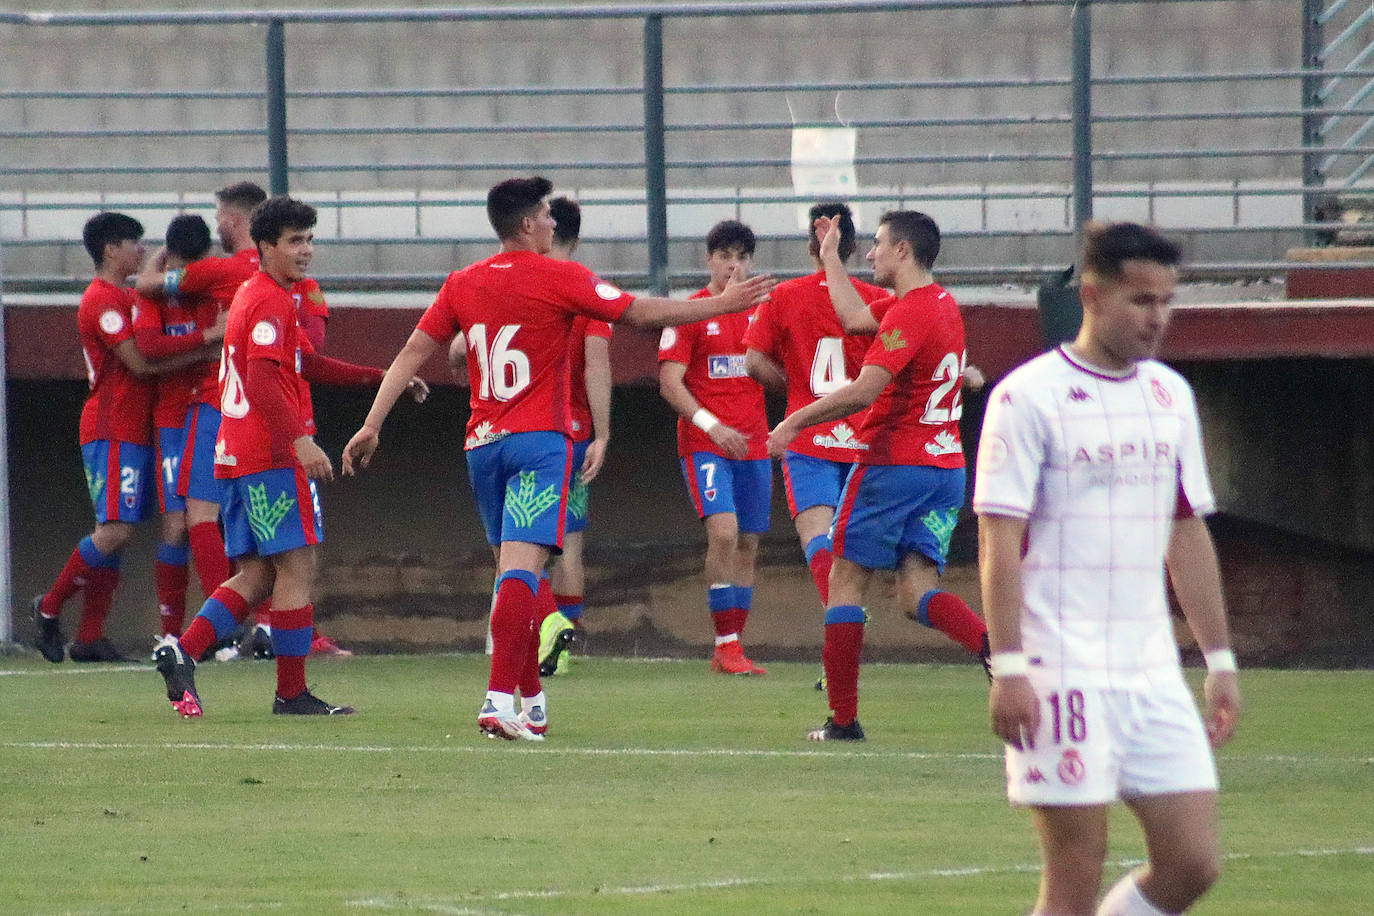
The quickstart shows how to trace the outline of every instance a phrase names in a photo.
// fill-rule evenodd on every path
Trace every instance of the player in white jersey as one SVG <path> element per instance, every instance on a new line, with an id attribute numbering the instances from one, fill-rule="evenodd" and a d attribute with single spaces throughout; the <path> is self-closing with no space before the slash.
<path id="1" fill-rule="evenodd" d="M 1083 325 L 1077 339 L 1016 369 L 993 390 L 983 425 L 973 507 L 980 517 L 980 567 L 994 678 L 989 702 L 993 731 L 1006 742 L 1007 793 L 1013 804 L 1032 806 L 1042 848 L 1043 868 L 1036 915 L 1148 916 L 1183 912 L 1209 888 L 1220 872 L 1215 770 L 1211 749 L 1231 739 L 1241 705 L 1215 550 L 1202 516 L 1213 512 L 1193 392 L 1182 377 L 1152 358 L 1162 340 L 1177 279 L 1178 248 L 1153 230 L 1133 223 L 1090 227 L 1083 250 Z M 1118 799 L 1128 806 L 1144 829 L 1150 861 L 1122 878 L 1097 905 L 1107 844 L 1108 806 Z M 1205 716 L 1200 717 L 1182 675 L 1166 597 L 1166 569 L 1185 617 L 1208 663 Z"/>

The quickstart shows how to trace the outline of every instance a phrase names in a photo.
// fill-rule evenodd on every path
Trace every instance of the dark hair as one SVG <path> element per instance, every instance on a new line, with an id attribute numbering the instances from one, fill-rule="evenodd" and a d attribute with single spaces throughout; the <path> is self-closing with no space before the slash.
<path id="1" fill-rule="evenodd" d="M 541 202 L 552 190 L 552 183 L 546 178 L 536 176 L 524 178 L 510 178 L 490 188 L 487 198 L 487 212 L 489 220 L 499 239 L 505 241 L 518 236 L 523 218 L 531 215 Z"/>
<path id="2" fill-rule="evenodd" d="M 719 222 L 711 228 L 706 237 L 706 245 L 708 254 L 718 251 L 738 250 L 747 256 L 753 256 L 756 246 L 756 239 L 752 230 L 746 225 L 738 220 L 728 219 Z"/>
<path id="3" fill-rule="evenodd" d="M 182 214 L 172 219 L 168 225 L 165 237 L 166 246 L 169 253 L 188 262 L 200 259 L 206 255 L 210 249 L 212 242 L 211 232 L 204 218 L 196 214 Z"/>
<path id="4" fill-rule="evenodd" d="M 229 185 L 215 192 L 216 199 L 222 204 L 240 209 L 246 212 L 250 211 L 267 199 L 268 194 L 258 185 L 250 180 Z"/>
<path id="5" fill-rule="evenodd" d="M 1082 270 L 1108 279 L 1120 279 L 1124 262 L 1132 260 L 1143 260 L 1169 267 L 1177 267 L 1182 259 L 1179 247 L 1153 228 L 1130 222 L 1105 223 L 1091 222 L 1083 228 Z"/>
<path id="6" fill-rule="evenodd" d="M 314 228 L 317 218 L 317 212 L 314 207 L 288 196 L 277 196 L 266 200 L 255 207 L 250 216 L 250 235 L 255 244 L 267 243 L 274 244 L 278 242 L 285 231 Z"/>
<path id="7" fill-rule="evenodd" d="M 884 213 L 879 221 L 879 225 L 887 225 L 889 230 L 889 239 L 894 242 L 905 241 L 910 245 L 914 259 L 924 270 L 931 270 L 940 251 L 940 232 L 938 226 L 931 217 L 918 211 L 906 210 L 897 210 Z"/>
<path id="8" fill-rule="evenodd" d="M 119 212 L 103 211 L 90 218 L 84 225 L 82 236 L 83 244 L 98 269 L 103 263 L 105 245 L 112 243 L 118 244 L 128 240 L 136 241 L 142 238 L 144 231 L 142 224 L 131 216 Z"/>
<path id="9" fill-rule="evenodd" d="M 842 261 L 847 261 L 853 253 L 856 247 L 855 238 L 856 231 L 850 207 L 844 202 L 833 201 L 817 203 L 810 208 L 808 219 L 809 252 L 818 258 L 820 251 L 819 241 L 816 235 L 814 225 L 816 220 L 823 217 L 840 217 L 838 224 L 840 235 L 838 254 Z"/>
<path id="10" fill-rule="evenodd" d="M 555 222 L 554 238 L 561 245 L 568 246 L 578 241 L 580 235 L 581 215 L 580 206 L 565 195 L 549 200 L 550 212 Z"/>

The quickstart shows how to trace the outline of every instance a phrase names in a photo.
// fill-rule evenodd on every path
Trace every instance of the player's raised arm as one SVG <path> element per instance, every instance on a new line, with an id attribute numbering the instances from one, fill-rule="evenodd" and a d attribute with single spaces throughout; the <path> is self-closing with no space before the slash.
<path id="1" fill-rule="evenodd" d="M 1018 749 L 1033 748 L 1033 738 L 1039 726 L 1040 708 L 1030 680 L 1012 664 L 1009 670 L 998 671 L 999 660 L 1023 658 L 1021 646 L 1021 607 L 1022 603 L 1021 546 L 1026 527 L 1025 519 L 1008 516 L 982 515 L 979 519 L 979 567 L 983 606 L 993 667 L 993 681 L 989 699 L 989 709 L 992 731 L 1005 742 Z"/>
<path id="2" fill-rule="evenodd" d="M 637 327 L 664 327 L 681 325 L 746 309 L 765 300 L 777 284 L 770 274 L 739 280 L 732 277 L 720 295 L 688 300 L 677 300 L 660 297 L 637 297 L 622 314 L 619 320 Z"/>
<path id="3" fill-rule="evenodd" d="M 818 218 L 813 224 L 819 244 L 819 258 L 825 270 L 827 287 L 833 305 L 846 333 L 875 333 L 878 329 L 878 323 L 853 284 L 845 264 L 839 253 L 841 234 L 839 226 L 840 216 Z"/>
<path id="4" fill-rule="evenodd" d="M 357 469 L 366 468 L 379 444 L 380 428 L 401 394 L 409 390 L 421 367 L 441 344 L 428 334 L 417 328 L 413 332 L 384 375 L 373 403 L 362 426 L 353 436 L 345 448 L 342 459 L 342 470 L 347 477 L 355 474 Z"/>

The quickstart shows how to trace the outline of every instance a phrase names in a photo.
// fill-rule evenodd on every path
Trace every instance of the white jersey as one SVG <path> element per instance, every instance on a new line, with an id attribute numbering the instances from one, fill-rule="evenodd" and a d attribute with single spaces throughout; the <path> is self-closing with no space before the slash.
<path id="1" fill-rule="evenodd" d="M 973 506 L 976 513 L 1027 519 L 1023 562 L 1022 646 L 1035 670 L 1071 672 L 1080 683 L 1125 688 L 1143 685 L 1154 675 L 1178 671 L 1179 657 L 1167 606 L 1164 560 L 1174 518 L 1214 512 L 1214 498 L 1207 476 L 1193 391 L 1180 375 L 1157 361 L 1143 361 L 1124 374 L 1112 374 L 1083 363 L 1061 347 L 1018 367 L 993 389 L 986 412 L 978 456 Z"/>

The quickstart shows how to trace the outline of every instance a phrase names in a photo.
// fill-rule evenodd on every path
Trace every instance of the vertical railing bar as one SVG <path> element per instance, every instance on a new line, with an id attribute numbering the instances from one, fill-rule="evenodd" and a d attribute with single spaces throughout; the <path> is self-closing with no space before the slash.
<path id="1" fill-rule="evenodd" d="M 645 192 L 650 288 L 655 295 L 666 296 L 669 290 L 666 181 L 665 124 L 663 81 L 663 24 L 661 15 L 648 15 L 644 21 L 643 78 L 644 106 Z"/>
<path id="2" fill-rule="evenodd" d="M 284 21 L 275 18 L 268 26 L 266 42 L 266 70 L 268 167 L 270 192 L 274 195 L 288 194 L 289 186 L 288 168 Z"/>

